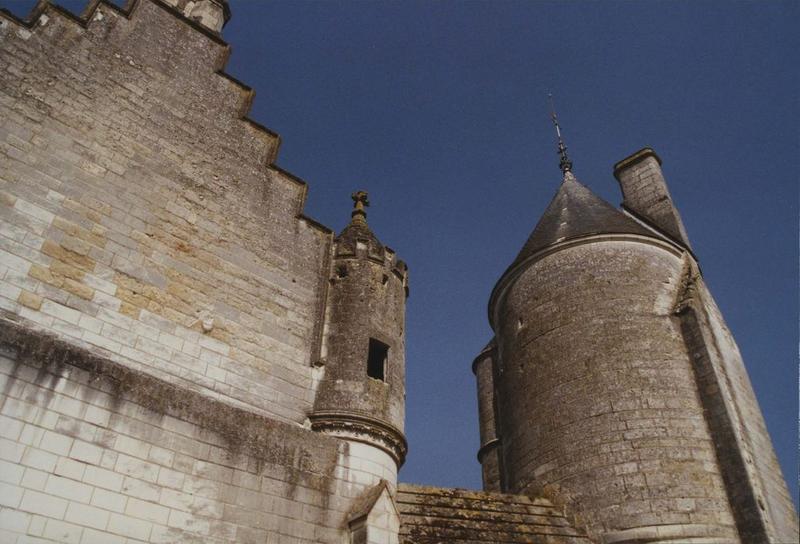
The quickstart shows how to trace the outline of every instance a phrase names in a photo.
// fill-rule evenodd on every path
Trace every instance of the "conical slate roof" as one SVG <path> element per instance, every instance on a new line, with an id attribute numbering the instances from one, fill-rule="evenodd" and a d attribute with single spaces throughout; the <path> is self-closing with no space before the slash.
<path id="1" fill-rule="evenodd" d="M 365 207 L 369 205 L 368 194 L 364 191 L 358 191 L 353 193 L 351 197 L 354 202 L 354 209 L 351 213 L 351 221 L 336 238 L 337 251 L 337 255 L 346 254 L 350 254 L 355 255 L 358 243 L 360 242 L 368 246 L 368 251 L 370 255 L 379 256 L 384 256 L 384 247 L 370 229 L 366 221 L 366 215 Z"/>
<path id="2" fill-rule="evenodd" d="M 365 221 L 351 221 L 341 232 L 335 239 L 340 244 L 345 244 L 354 248 L 357 241 L 362 241 L 369 244 L 377 250 L 381 250 L 383 246 L 371 230 Z"/>
<path id="3" fill-rule="evenodd" d="M 538 251 L 550 245 L 560 241 L 592 234 L 618 233 L 654 236 L 653 232 L 644 227 L 595 194 L 587 187 L 580 183 L 572 174 L 567 172 L 559 190 L 547 208 L 524 246 L 507 272 Z"/>

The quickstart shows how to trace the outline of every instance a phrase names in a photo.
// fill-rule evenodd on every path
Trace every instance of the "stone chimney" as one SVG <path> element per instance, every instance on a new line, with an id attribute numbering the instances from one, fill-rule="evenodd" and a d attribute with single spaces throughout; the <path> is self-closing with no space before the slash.
<path id="1" fill-rule="evenodd" d="M 231 14 L 227 0 L 165 0 L 163 1 L 180 11 L 183 15 L 215 33 L 219 33 L 230 18 Z"/>
<path id="2" fill-rule="evenodd" d="M 679 214 L 673 203 L 660 167 L 661 160 L 652 148 L 644 148 L 615 164 L 614 174 L 620 184 L 623 195 L 622 207 L 636 217 L 688 248 L 690 244 Z"/>

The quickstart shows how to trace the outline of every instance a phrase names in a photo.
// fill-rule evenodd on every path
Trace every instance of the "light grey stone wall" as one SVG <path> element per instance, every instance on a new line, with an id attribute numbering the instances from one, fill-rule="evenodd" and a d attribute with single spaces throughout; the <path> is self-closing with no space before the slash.
<path id="1" fill-rule="evenodd" d="M 221 542 L 340 543 L 347 538 L 346 516 L 355 500 L 383 480 L 394 493 L 398 466 L 387 453 L 357 441 L 350 443 L 303 428 L 314 400 L 333 233 L 302 215 L 306 184 L 274 165 L 279 138 L 245 116 L 254 92 L 221 72 L 230 49 L 217 35 L 158 0 L 139 0 L 126 12 L 102 1 L 81 21 L 52 6 L 41 6 L 29 25 L 0 13 L 0 326 L 5 352 L 0 360 L 2 433 L 0 540 L 78 542 Z M 402 418 L 402 407 L 393 406 L 393 417 Z"/>
<path id="2" fill-rule="evenodd" d="M 157 379 L 15 323 L 3 321 L 0 340 L 0 426 L 0 542 L 46 541 L 106 544 L 144 542 L 264 543 L 341 543 L 346 536 L 346 518 L 355 500 L 382 480 L 393 477 L 371 458 L 374 448 L 355 449 L 346 443 L 290 424 L 263 417 Z"/>
<path id="3" fill-rule="evenodd" d="M 638 542 L 665 538 L 680 539 L 705 538 L 704 542 L 730 542 L 738 538 L 691 365 L 681 334 L 671 315 L 681 286 L 683 267 L 681 251 L 652 239 L 607 235 L 565 243 L 531 264 L 501 297 L 494 314 L 499 353 L 498 386 L 499 421 L 507 492 L 549 496 L 563 505 L 595 536 L 604 535 L 604 542 Z"/>
<path id="4" fill-rule="evenodd" d="M 305 185 L 272 165 L 279 142 L 275 135 L 243 117 L 253 96 L 248 88 L 219 72 L 230 50 L 220 40 L 183 20 L 157 1 L 136 1 L 129 16 L 102 3 L 85 26 L 48 6 L 30 29 L 0 14 L 0 200 L 2 285 L 0 307 L 72 339 L 96 346 L 132 366 L 285 421 L 302 422 L 313 402 L 311 360 L 318 344 L 320 301 L 327 276 L 325 261 L 331 234 L 300 215 L 306 190 Z"/>

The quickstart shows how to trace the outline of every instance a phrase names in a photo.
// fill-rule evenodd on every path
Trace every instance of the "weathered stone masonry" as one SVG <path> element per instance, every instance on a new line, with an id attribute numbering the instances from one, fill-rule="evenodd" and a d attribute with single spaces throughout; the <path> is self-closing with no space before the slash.
<path id="1" fill-rule="evenodd" d="M 303 215 L 306 184 L 275 165 L 280 138 L 246 116 L 255 93 L 223 72 L 229 49 L 219 34 L 230 14 L 226 0 L 130 0 L 125 8 L 93 0 L 80 17 L 41 1 L 25 22 L 0 9 L 0 523 L 0 542 L 134 543 L 138 542 L 422 544 L 448 542 L 604 543 L 685 542 L 699 544 L 797 541 L 797 519 L 737 347 L 704 283 L 653 151 L 645 148 L 614 167 L 625 198 L 620 212 L 575 180 L 564 154 L 565 181 L 515 262 L 499 281 L 490 301 L 490 319 L 496 336 L 474 362 L 479 398 L 484 492 L 396 484 L 407 449 L 404 433 L 406 265 L 368 229 L 366 193 L 355 192 L 352 221 L 339 235 Z"/>
<path id="2" fill-rule="evenodd" d="M 544 495 L 567 509 L 572 519 L 594 539 L 606 543 L 679 542 L 796 542 L 797 517 L 737 347 L 702 279 L 677 210 L 672 203 L 655 152 L 645 148 L 614 166 L 624 194 L 623 211 L 617 210 L 579 183 L 568 167 L 559 190 L 520 253 L 495 287 L 488 308 L 497 347 L 475 361 L 492 361 L 493 372 L 477 372 L 482 440 L 491 435 L 500 459 L 483 464 L 486 488 L 533 496 Z M 494 417 L 484 415 L 494 403 Z M 500 466 L 501 475 L 487 479 Z"/>
<path id="3" fill-rule="evenodd" d="M 30 330 L 8 320 L 3 325 L 1 368 L 3 389 L 3 507 L 2 541 L 9 542 L 19 533 L 62 542 L 264 542 L 270 534 L 279 541 L 334 541 L 352 498 L 343 492 L 348 477 L 339 463 L 350 454 L 344 443 L 212 399 L 96 355 L 43 332 Z"/>
<path id="4" fill-rule="evenodd" d="M 223 0 L 137 0 L 122 9 L 107 2 L 90 2 L 81 18 L 42 2 L 25 22 L 0 12 L 0 259 L 0 324 L 3 352 L 1 540 L 76 542 L 340 542 L 351 533 L 370 542 L 397 542 L 398 511 L 386 507 L 396 490 L 396 472 L 405 452 L 402 403 L 388 404 L 392 435 L 401 449 L 392 457 L 375 444 L 383 423 L 369 422 L 363 429 L 366 439 L 328 437 L 309 428 L 317 390 L 326 372 L 323 354 L 334 242 L 333 232 L 302 215 L 306 184 L 274 165 L 280 138 L 246 117 L 254 92 L 222 71 L 229 49 L 218 33 L 229 14 Z M 387 316 L 403 326 L 407 282 L 404 264 L 386 253 L 394 300 Z M 393 390 L 403 397 L 404 351 L 401 341 L 392 351 Z"/>
<path id="5" fill-rule="evenodd" d="M 323 275 L 322 266 L 331 235 L 299 216 L 306 187 L 270 164 L 277 150 L 277 137 L 240 118 L 253 93 L 217 72 L 227 55 L 228 47 L 166 12 L 163 5 L 146 1 L 133 4 L 130 18 L 101 3 L 85 28 L 53 8 L 44 9 L 31 31 L 5 18 L 4 145 L 5 218 L 11 235 L 5 247 L 9 267 L 27 278 L 21 300 L 26 314 L 42 299 L 41 315 L 82 320 L 71 332 L 159 372 L 288 421 L 302 421 L 311 404 L 309 360 Z M 208 333 L 201 329 L 205 320 L 213 325 Z"/>

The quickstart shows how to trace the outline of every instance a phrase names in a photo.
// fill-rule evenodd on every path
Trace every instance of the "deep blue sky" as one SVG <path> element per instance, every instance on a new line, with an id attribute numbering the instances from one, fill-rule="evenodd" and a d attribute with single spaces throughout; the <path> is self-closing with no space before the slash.
<path id="1" fill-rule="evenodd" d="M 740 346 L 792 493 L 797 504 L 798 178 L 800 163 L 798 63 L 800 2 L 279 2 L 231 1 L 233 18 L 222 33 L 234 50 L 226 70 L 259 92 L 250 116 L 281 134 L 283 142 L 278 164 L 310 182 L 307 214 L 339 231 L 349 218 L 350 191 L 363 188 L 370 192 L 369 222 L 378 236 L 410 264 L 411 286 L 407 318 L 407 434 L 411 450 L 400 479 L 446 486 L 479 487 L 477 414 L 471 360 L 492 335 L 485 316 L 488 296 L 496 280 L 517 253 L 558 186 L 560 175 L 545 95 L 552 90 L 578 178 L 615 205 L 622 200 L 611 171 L 613 163 L 644 146 L 652 146 L 664 160 L 664 171 L 706 278 Z M 23 14 L 30 1 L 10 2 L 13 10 Z"/>

